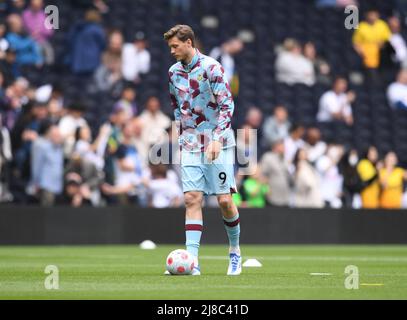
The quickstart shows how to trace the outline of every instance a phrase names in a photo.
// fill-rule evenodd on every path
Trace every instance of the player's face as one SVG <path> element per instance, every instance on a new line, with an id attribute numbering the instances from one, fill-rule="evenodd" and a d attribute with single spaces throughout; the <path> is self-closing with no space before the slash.
<path id="1" fill-rule="evenodd" d="M 168 45 L 171 51 L 171 55 L 178 61 L 183 61 L 184 59 L 185 61 L 188 56 L 188 54 L 192 47 L 192 44 L 190 39 L 184 42 L 177 38 L 178 37 L 173 37 L 168 41 Z"/>

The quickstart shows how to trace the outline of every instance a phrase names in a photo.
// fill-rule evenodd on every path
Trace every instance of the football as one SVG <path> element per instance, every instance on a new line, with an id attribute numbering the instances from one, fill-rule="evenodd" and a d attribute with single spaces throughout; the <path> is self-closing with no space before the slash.
<path id="1" fill-rule="evenodd" d="M 178 249 L 171 252 L 168 256 L 166 260 L 166 268 L 169 273 L 173 275 L 190 275 L 194 267 L 194 260 L 192 255 L 187 251 L 183 249 Z"/>

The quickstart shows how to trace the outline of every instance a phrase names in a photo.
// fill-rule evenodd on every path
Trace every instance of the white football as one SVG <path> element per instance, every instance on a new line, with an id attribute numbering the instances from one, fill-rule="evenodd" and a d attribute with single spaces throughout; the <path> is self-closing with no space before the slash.
<path id="1" fill-rule="evenodd" d="M 173 275 L 190 275 L 194 267 L 194 260 L 192 255 L 187 251 L 183 249 L 178 249 L 171 252 L 168 256 L 166 260 L 166 268 L 169 273 Z"/>

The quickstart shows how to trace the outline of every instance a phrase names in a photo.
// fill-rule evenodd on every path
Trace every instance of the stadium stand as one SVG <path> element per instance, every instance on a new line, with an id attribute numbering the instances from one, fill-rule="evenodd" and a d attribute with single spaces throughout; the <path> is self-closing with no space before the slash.
<path id="1" fill-rule="evenodd" d="M 266 116 L 271 115 L 275 105 L 283 105 L 287 108 L 291 123 L 299 123 L 307 127 L 317 126 L 321 129 L 323 138 L 329 142 L 339 142 L 349 148 L 353 147 L 362 152 L 374 144 L 382 156 L 393 149 L 397 153 L 401 166 L 407 167 L 407 112 L 390 108 L 386 96 L 386 90 L 396 73 L 385 74 L 380 83 L 367 82 L 360 58 L 353 49 L 352 39 L 353 31 L 344 27 L 345 14 L 342 7 L 320 7 L 315 5 L 316 1 L 282 0 L 257 0 L 253 1 L 237 0 L 224 0 L 216 1 L 194 0 L 188 13 L 171 11 L 170 1 L 162 0 L 147 1 L 139 0 L 106 1 L 109 9 L 103 16 L 102 25 L 107 30 L 122 30 L 126 43 L 131 41 L 135 33 L 141 31 L 145 34 L 151 56 L 151 70 L 142 76 L 141 81 L 136 85 L 138 106 L 143 106 L 150 96 L 157 96 L 161 102 L 162 110 L 170 116 L 172 112 L 168 95 L 168 68 L 173 62 L 162 36 L 169 27 L 180 22 L 191 25 L 198 37 L 204 53 L 208 54 L 210 50 L 230 38 L 234 37 L 242 30 L 250 30 L 255 34 L 254 41 L 245 43 L 244 50 L 235 57 L 237 72 L 239 76 L 239 92 L 236 98 L 235 129 L 243 125 L 246 112 L 252 106 L 258 106 Z M 333 76 L 341 75 L 350 78 L 349 88 L 355 93 L 356 99 L 352 105 L 354 124 L 349 130 L 336 130 L 334 126 L 316 122 L 320 96 L 331 87 L 327 84 L 318 82 L 313 85 L 280 83 L 276 79 L 275 61 L 279 47 L 287 38 L 296 39 L 301 45 L 312 40 L 318 53 L 329 65 Z M 80 100 L 87 108 L 84 116 L 91 128 L 93 136 L 97 136 L 100 127 L 109 120 L 113 105 L 120 98 L 114 91 L 100 92 L 90 85 L 90 79 L 72 74 L 66 62 L 68 52 L 67 37 L 72 26 L 83 18 L 85 8 L 76 1 L 55 0 L 51 3 L 59 8 L 60 29 L 55 32 L 50 41 L 55 53 L 55 64 L 38 69 L 29 66 L 21 71 L 33 88 L 52 83 L 63 89 L 65 106 Z M 360 14 L 373 7 L 385 18 L 397 13 L 396 1 L 359 0 Z M 219 23 L 217 29 L 203 26 L 202 19 L 208 16 L 215 16 Z M 401 35 L 406 36 L 404 28 Z M 333 137 L 335 141 L 328 141 Z"/>

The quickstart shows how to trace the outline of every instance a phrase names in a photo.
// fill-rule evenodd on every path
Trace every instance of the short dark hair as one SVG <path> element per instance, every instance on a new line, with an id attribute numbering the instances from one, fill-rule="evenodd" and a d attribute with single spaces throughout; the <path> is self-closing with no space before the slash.
<path id="1" fill-rule="evenodd" d="M 164 34 L 164 40 L 169 41 L 171 38 L 176 37 L 183 42 L 187 41 L 189 39 L 191 40 L 193 48 L 194 46 L 195 48 L 195 36 L 194 32 L 190 26 L 186 25 L 176 25 L 169 30 L 165 33 Z"/>

